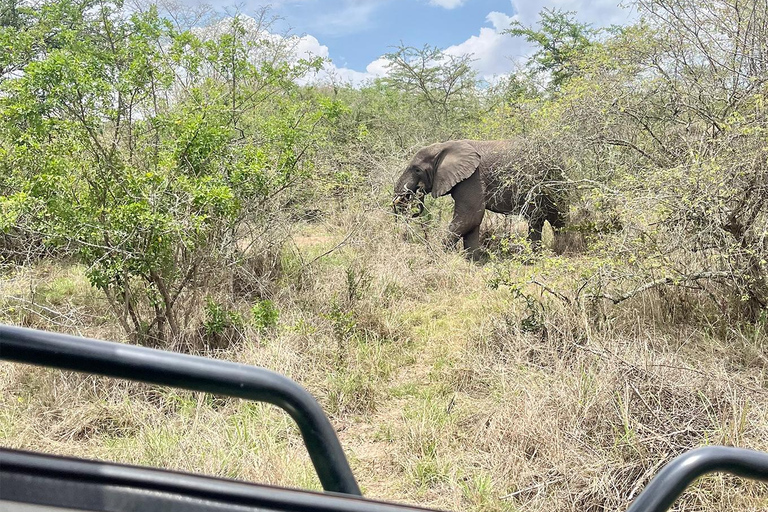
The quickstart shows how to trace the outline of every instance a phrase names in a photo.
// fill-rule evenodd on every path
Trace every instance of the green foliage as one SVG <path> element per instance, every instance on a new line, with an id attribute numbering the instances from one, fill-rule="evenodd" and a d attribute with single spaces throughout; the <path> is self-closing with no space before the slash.
<path id="1" fill-rule="evenodd" d="M 222 335 L 229 329 L 235 328 L 240 330 L 243 326 L 243 318 L 238 312 L 230 310 L 222 304 L 215 301 L 210 297 L 206 297 L 205 312 L 205 319 L 203 324 L 206 335 Z"/>
<path id="2" fill-rule="evenodd" d="M 259 330 L 262 331 L 273 328 L 277 325 L 279 317 L 279 311 L 278 309 L 271 300 L 266 299 L 258 302 L 252 306 L 251 311 L 253 325 Z"/>
<path id="3" fill-rule="evenodd" d="M 558 94 L 528 102 L 528 112 L 506 108 L 490 112 L 480 129 L 488 133 L 504 133 L 516 124 L 527 136 L 552 141 L 566 157 L 571 213 L 564 236 L 576 241 L 592 262 L 576 282 L 552 291 L 566 302 L 590 308 L 596 304 L 620 304 L 636 296 L 672 286 L 698 295 L 694 310 L 718 321 L 757 320 L 768 305 L 765 233 L 768 226 L 768 171 L 765 141 L 768 127 L 764 99 L 768 77 L 758 41 L 766 40 L 766 10 L 726 0 L 712 2 L 686 1 L 637 2 L 642 18 L 635 26 L 609 31 L 599 44 L 595 42 L 598 32 L 574 22 L 571 13 L 544 12 L 540 30 L 517 26 L 513 32 L 527 37 L 540 47 L 531 64 L 540 73 L 551 73 Z M 561 282 L 555 274 L 540 276 L 543 282 Z"/>
<path id="4" fill-rule="evenodd" d="M 353 336 L 357 329 L 357 325 L 355 318 L 354 311 L 348 310 L 340 305 L 337 300 L 332 301 L 330 310 L 325 316 L 331 323 L 334 335 L 338 342 L 340 347 L 348 341 Z"/>
<path id="5" fill-rule="evenodd" d="M 511 291 L 513 297 L 521 300 L 525 303 L 526 315 L 520 322 L 520 328 L 522 332 L 538 333 L 542 331 L 545 327 L 544 323 L 545 311 L 541 302 L 518 286 L 512 286 Z"/>
<path id="6" fill-rule="evenodd" d="M 536 46 L 526 71 L 491 84 L 479 84 L 469 56 L 457 57 L 435 48 L 398 47 L 388 55 L 389 75 L 359 88 L 300 86 L 297 80 L 323 65 L 322 59 L 297 60 L 257 22 L 238 16 L 186 31 L 162 16 L 154 5 L 127 12 L 120 2 L 46 0 L 34 9 L 16 0 L 3 0 L 0 33 L 0 255 L 18 260 L 21 250 L 72 255 L 87 267 L 90 282 L 103 292 L 124 329 L 140 341 L 167 342 L 179 335 L 209 289 L 219 289 L 255 238 L 275 248 L 276 224 L 286 218 L 308 218 L 332 203 L 385 205 L 391 192 L 391 178 L 416 146 L 452 138 L 501 138 L 522 135 L 563 158 L 566 170 L 559 185 L 572 208 L 569 235 L 591 261 L 576 290 L 563 290 L 563 297 L 620 303 L 648 289 L 669 285 L 698 287 L 720 309 L 758 318 L 768 302 L 766 231 L 766 67 L 760 41 L 766 41 L 764 9 L 727 0 L 637 1 L 643 19 L 633 26 L 602 31 L 578 22 L 575 13 L 544 9 L 535 28 L 515 23 L 508 32 Z M 500 233 L 488 243 L 510 265 L 541 263 L 528 246 Z M 365 269 L 347 268 L 346 305 L 363 299 L 370 281 Z M 409 235 L 422 240 L 447 214 L 439 201 L 428 203 L 427 214 Z M 252 315 L 259 330 L 275 325 L 268 308 Z M 331 313 L 339 338 L 346 338 L 341 309 Z"/>
<path id="7" fill-rule="evenodd" d="M 485 246 L 490 252 L 491 260 L 504 259 L 508 259 L 518 264 L 527 264 L 536 259 L 539 255 L 534 249 L 533 245 L 529 239 L 521 234 L 493 233 L 483 242 Z"/>

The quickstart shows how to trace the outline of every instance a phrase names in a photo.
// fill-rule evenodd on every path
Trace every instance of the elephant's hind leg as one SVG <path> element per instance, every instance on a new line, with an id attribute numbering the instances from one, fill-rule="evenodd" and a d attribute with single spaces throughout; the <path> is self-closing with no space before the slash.
<path id="1" fill-rule="evenodd" d="M 539 245 L 541 241 L 544 224 L 547 220 L 555 233 L 565 226 L 565 219 L 563 214 L 552 199 L 546 196 L 538 197 L 538 203 L 532 214 L 528 219 L 529 227 L 529 238 L 535 245 Z"/>
<path id="2" fill-rule="evenodd" d="M 538 215 L 528 220 L 529 226 L 528 237 L 532 244 L 537 247 L 541 244 L 543 229 L 544 224 L 547 219 L 544 216 Z"/>

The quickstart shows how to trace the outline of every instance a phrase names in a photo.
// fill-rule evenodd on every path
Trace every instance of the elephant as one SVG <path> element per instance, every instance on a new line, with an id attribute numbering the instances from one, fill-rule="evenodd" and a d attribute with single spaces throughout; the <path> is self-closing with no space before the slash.
<path id="1" fill-rule="evenodd" d="M 565 226 L 562 191 L 564 165 L 556 158 L 551 158 L 545 145 L 521 137 L 507 140 L 455 140 L 429 145 L 418 150 L 396 183 L 392 205 L 396 214 L 409 214 L 415 218 L 423 212 L 425 196 L 429 193 L 436 198 L 450 193 L 454 201 L 454 214 L 448 229 L 447 245 L 455 246 L 460 238 L 469 257 L 476 261 L 480 256 L 480 226 L 486 210 L 504 214 L 521 214 L 529 223 L 529 238 L 534 245 L 540 244 L 544 222 L 548 221 L 555 231 Z"/>

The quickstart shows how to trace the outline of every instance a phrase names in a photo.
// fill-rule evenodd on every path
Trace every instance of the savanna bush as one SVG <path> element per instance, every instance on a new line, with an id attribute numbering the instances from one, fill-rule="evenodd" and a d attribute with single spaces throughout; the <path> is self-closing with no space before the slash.
<path id="1" fill-rule="evenodd" d="M 293 59 L 257 21 L 242 17 L 219 20 L 209 26 L 183 30 L 160 15 L 156 5 L 129 12 L 118 2 L 73 2 L 69 0 L 47 0 L 34 9 L 19 5 L 16 26 L 2 26 L 3 48 L 14 48 L 0 59 L 0 156 L 2 204 L 0 232 L 38 236 L 46 246 L 71 254 L 87 265 L 90 283 L 102 290 L 125 331 L 141 342 L 166 343 L 183 332 L 200 306 L 200 290 L 226 283 L 243 247 L 241 237 L 273 238 L 287 196 L 313 173 L 311 156 L 326 135 L 328 123 L 341 114 L 337 101 L 305 93 L 295 80 L 319 66 L 321 62 Z"/>
<path id="2" fill-rule="evenodd" d="M 763 51 L 768 21 L 765 2 L 670 0 L 647 2 L 635 2 L 642 18 L 634 25 L 618 29 L 589 45 L 568 69 L 577 70 L 553 87 L 540 91 L 537 100 L 527 100 L 536 107 L 515 122 L 530 134 L 567 142 L 567 180 L 571 209 L 571 229 L 581 232 L 597 265 L 566 287 L 569 301 L 600 301 L 616 305 L 651 290 L 672 286 L 698 295 L 702 313 L 723 320 L 758 321 L 768 305 L 768 143 L 768 117 L 764 102 L 768 91 L 768 62 Z M 494 127 L 508 109 L 489 113 L 487 126 Z"/>

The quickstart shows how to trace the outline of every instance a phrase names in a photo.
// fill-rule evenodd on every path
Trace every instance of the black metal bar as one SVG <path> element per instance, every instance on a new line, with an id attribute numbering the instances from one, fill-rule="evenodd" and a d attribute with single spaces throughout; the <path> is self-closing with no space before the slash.
<path id="1" fill-rule="evenodd" d="M 768 453 L 738 448 L 718 446 L 709 446 L 695 449 L 682 454 L 666 465 L 646 487 L 633 503 L 627 512 L 665 512 L 692 482 L 704 474 L 714 472 L 725 472 L 751 479 L 768 481 Z"/>
<path id="2" fill-rule="evenodd" d="M 230 396 L 274 404 L 287 412 L 297 424 L 324 490 L 356 495 L 361 493 L 333 428 L 321 407 L 307 391 L 292 380 L 269 370 L 235 363 L 123 344 L 10 326 L 0 325 L 0 359 L 71 370 Z"/>

